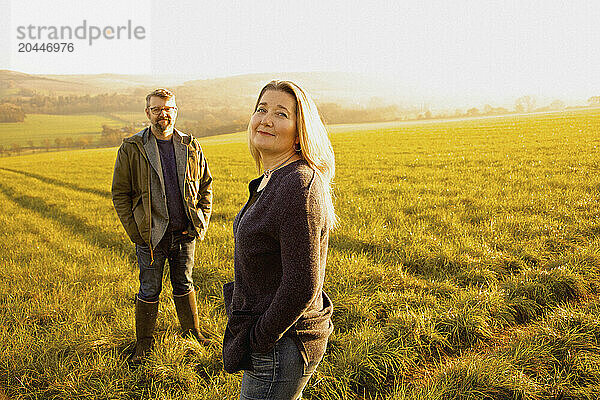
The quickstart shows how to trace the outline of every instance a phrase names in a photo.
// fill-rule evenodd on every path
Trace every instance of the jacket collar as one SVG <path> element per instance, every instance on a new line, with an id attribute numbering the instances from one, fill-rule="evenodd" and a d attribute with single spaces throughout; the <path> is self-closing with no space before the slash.
<path id="1" fill-rule="evenodd" d="M 148 126 L 135 134 L 127 138 L 123 139 L 124 142 L 131 143 L 138 143 L 144 146 L 148 141 L 154 137 L 154 135 L 152 135 L 150 127 Z M 173 143 L 178 143 L 185 145 L 190 145 L 192 140 L 192 136 L 184 133 L 174 128 L 174 132 L 173 134 L 174 138 L 179 139 Z"/>
<path id="2" fill-rule="evenodd" d="M 150 164 L 160 178 L 161 186 L 164 192 L 164 182 L 159 152 L 155 136 L 152 133 L 150 127 L 146 127 L 134 135 L 125 139 L 124 142 L 133 143 L 137 144 L 139 148 L 143 150 Z M 178 181 L 180 186 L 180 191 L 184 196 L 184 184 L 187 162 L 187 147 L 191 144 L 192 136 L 184 133 L 174 128 L 173 138 L 173 142 L 177 168 Z"/>
<path id="3" fill-rule="evenodd" d="M 158 149 L 158 145 L 155 137 L 151 132 L 150 128 L 146 128 L 142 135 L 142 141 L 144 150 L 148 159 L 149 163 L 155 171 L 158 176 L 160 180 L 161 186 L 164 192 L 165 188 L 160 157 Z"/>
<path id="4" fill-rule="evenodd" d="M 184 186 L 188 155 L 188 146 L 191 140 L 191 135 L 186 135 L 174 129 L 173 140 L 173 144 L 175 156 L 178 179 L 179 189 L 180 187 L 180 192 L 185 202 L 186 198 Z"/>

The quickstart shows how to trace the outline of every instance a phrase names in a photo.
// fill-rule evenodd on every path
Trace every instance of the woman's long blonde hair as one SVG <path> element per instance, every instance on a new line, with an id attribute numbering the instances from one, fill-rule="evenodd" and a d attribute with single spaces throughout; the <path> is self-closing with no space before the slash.
<path id="1" fill-rule="evenodd" d="M 328 225 L 330 229 L 335 227 L 337 219 L 335 213 L 333 202 L 332 189 L 333 180 L 335 173 L 335 158 L 329 137 L 315 104 L 307 92 L 293 82 L 273 80 L 263 87 L 258 97 L 254 110 L 258 107 L 261 98 L 266 91 L 270 90 L 288 93 L 296 99 L 296 122 L 300 148 L 299 154 L 306 160 L 309 165 L 321 178 L 324 188 L 324 202 L 326 209 Z M 250 152 L 260 173 L 263 168 L 262 160 L 259 152 L 250 142 L 251 128 L 250 123 L 248 129 L 248 143 Z"/>

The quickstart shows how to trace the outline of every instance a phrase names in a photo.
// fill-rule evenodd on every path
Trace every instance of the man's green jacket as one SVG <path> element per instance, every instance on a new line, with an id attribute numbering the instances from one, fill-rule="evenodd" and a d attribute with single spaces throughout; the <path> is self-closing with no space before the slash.
<path id="1" fill-rule="evenodd" d="M 135 244 L 150 245 L 152 249 L 157 246 L 166 231 L 169 221 L 161 163 L 156 140 L 150 129 L 146 128 L 132 136 L 124 139 L 117 153 L 112 184 L 112 199 L 117 214 L 129 237 Z M 203 239 L 207 229 L 212 209 L 212 178 L 205 158 L 199 143 L 193 136 L 185 134 L 175 129 L 173 135 L 173 140 L 177 169 L 177 175 L 185 211 L 190 223 L 188 233 Z"/>

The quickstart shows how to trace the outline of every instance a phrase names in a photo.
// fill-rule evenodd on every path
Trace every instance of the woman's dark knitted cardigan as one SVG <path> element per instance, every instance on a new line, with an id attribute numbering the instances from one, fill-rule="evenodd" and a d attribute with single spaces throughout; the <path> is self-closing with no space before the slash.
<path id="1" fill-rule="evenodd" d="M 329 299 L 322 290 L 324 278 L 329 235 L 323 195 L 323 185 L 319 177 L 304 160 L 297 160 L 275 171 L 255 202 L 246 206 L 239 212 L 234 221 L 235 255 L 235 281 L 225 284 L 223 288 L 226 310 L 229 318 L 224 337 L 223 350 L 224 369 L 233 372 L 251 368 L 250 352 L 268 352 L 282 336 L 289 335 L 297 344 L 305 362 L 321 359 L 325 351 L 327 340 L 333 329 L 331 318 L 333 308 Z M 260 182 L 260 178 L 250 181 L 250 194 L 254 192 Z"/>

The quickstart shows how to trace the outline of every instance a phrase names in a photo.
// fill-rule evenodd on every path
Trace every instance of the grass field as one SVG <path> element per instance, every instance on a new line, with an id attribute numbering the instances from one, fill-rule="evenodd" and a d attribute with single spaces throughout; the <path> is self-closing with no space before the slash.
<path id="1" fill-rule="evenodd" d="M 28 141 L 32 140 L 35 146 L 41 146 L 44 139 L 49 139 L 53 146 L 56 137 L 64 138 L 69 137 L 75 140 L 81 136 L 98 135 L 102 132 L 102 125 L 106 124 L 112 127 L 119 127 L 123 125 L 122 122 L 104 115 L 86 114 L 72 115 L 27 114 L 24 122 L 16 123 L 0 123 L 0 141 L 5 147 L 17 143 L 27 147 Z"/>
<path id="2" fill-rule="evenodd" d="M 598 399 L 600 388 L 600 111 L 589 110 L 545 115 L 377 127 L 333 129 L 332 139 L 337 158 L 336 203 L 341 225 L 331 234 L 325 289 L 334 302 L 334 331 L 325 357 L 304 393 L 305 399 Z M 242 133 L 201 140 L 214 176 L 215 206 L 207 239 L 198 245 L 194 279 L 197 287 L 202 329 L 217 342 L 206 348 L 178 337 L 176 318 L 168 283 L 161 297 L 156 348 L 145 365 L 131 370 L 125 360 L 134 343 L 133 299 L 137 289 L 136 259 L 112 208 L 109 189 L 116 149 L 100 149 L 0 158 L 0 242 L 0 389 L 8 398 L 99 399 L 236 399 L 241 377 L 222 372 L 220 340 L 226 321 L 220 287 L 233 277 L 232 219 L 245 200 L 248 181 L 256 175 Z"/>
<path id="3" fill-rule="evenodd" d="M 109 114 L 112 117 L 121 121 L 125 123 L 134 123 L 142 121 L 147 121 L 147 118 L 143 110 L 138 111 L 140 112 L 113 112 Z"/>

